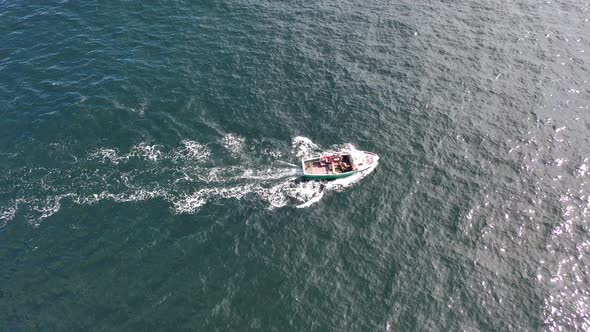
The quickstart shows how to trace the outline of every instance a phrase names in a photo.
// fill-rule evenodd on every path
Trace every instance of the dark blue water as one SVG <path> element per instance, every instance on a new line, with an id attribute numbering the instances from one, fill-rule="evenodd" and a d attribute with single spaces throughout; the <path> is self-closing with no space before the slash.
<path id="1" fill-rule="evenodd" d="M 9 331 L 52 330 L 260 330 L 268 331 L 544 330 L 590 330 L 590 66 L 590 4 L 577 1 L 450 2 L 320 1 L 116 2 L 112 1 L 52 2 L 0 0 L 0 328 Z M 334 183 L 300 182 L 290 163 L 318 151 L 347 147 L 379 153 L 381 162 L 372 172 Z"/>

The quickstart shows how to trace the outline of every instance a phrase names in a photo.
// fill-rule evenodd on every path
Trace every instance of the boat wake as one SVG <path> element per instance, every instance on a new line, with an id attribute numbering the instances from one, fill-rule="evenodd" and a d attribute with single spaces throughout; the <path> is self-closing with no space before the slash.
<path id="1" fill-rule="evenodd" d="M 249 145 L 245 139 L 234 134 L 228 134 L 218 141 L 205 144 L 190 140 L 184 140 L 174 149 L 168 150 L 163 146 L 142 142 L 132 147 L 125 153 L 113 148 L 99 148 L 80 158 L 69 169 L 25 168 L 0 176 L 0 193 L 4 192 L 15 198 L 5 203 L 0 202 L 0 226 L 21 215 L 34 225 L 59 211 L 64 204 L 93 205 L 105 200 L 117 202 L 135 202 L 161 198 L 170 203 L 172 212 L 176 214 L 195 214 L 208 202 L 224 199 L 253 200 L 270 209 L 286 207 L 306 208 L 321 200 L 327 191 L 341 191 L 355 184 L 374 169 L 330 182 L 302 181 L 296 160 L 324 150 L 306 137 L 294 137 L 291 146 L 268 146 L 255 142 Z M 276 159 L 287 156 L 291 162 Z M 354 149 L 353 145 L 346 145 L 347 149 Z M 337 149 L 343 146 L 334 146 L 330 149 Z"/>

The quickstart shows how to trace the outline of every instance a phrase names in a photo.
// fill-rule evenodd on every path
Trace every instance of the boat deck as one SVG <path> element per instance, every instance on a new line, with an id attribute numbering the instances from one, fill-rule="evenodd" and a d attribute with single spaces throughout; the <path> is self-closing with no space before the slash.
<path id="1" fill-rule="evenodd" d="M 320 157 L 316 157 L 302 160 L 303 176 L 306 177 L 320 179 L 333 179 L 348 176 L 368 169 L 375 166 L 376 162 L 379 160 L 379 156 L 373 153 L 362 151 L 353 151 L 355 152 L 341 153 L 327 153 Z"/>
<path id="2" fill-rule="evenodd" d="M 310 174 L 315 174 L 319 175 L 328 174 L 334 174 L 332 169 L 331 168 L 332 164 L 323 164 L 325 166 L 322 166 L 322 164 L 319 160 L 311 160 L 305 162 L 305 173 Z M 339 173 L 339 170 L 336 170 L 336 173 Z"/>
<path id="3" fill-rule="evenodd" d="M 350 165 L 350 156 L 346 155 L 336 157 L 333 162 L 323 162 L 320 158 L 308 160 L 304 161 L 304 170 L 306 174 L 315 175 L 340 174 L 352 171 L 353 167 Z M 346 166 L 341 166 L 335 162 L 345 162 Z M 346 167 L 346 169 L 342 168 Z"/>

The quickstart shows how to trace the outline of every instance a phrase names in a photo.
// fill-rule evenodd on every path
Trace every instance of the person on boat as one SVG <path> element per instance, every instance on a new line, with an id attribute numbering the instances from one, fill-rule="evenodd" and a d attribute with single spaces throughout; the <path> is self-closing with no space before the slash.
<path id="1" fill-rule="evenodd" d="M 348 171 L 349 166 L 346 162 L 342 161 L 340 161 L 339 164 L 339 166 L 341 170 L 343 173 L 347 171 Z"/>

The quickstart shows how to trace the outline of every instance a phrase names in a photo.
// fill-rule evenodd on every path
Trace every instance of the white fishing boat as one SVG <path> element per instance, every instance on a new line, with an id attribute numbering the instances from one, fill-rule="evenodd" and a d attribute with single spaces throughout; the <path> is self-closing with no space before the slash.
<path id="1" fill-rule="evenodd" d="M 350 176 L 354 174 L 359 173 L 374 167 L 378 164 L 379 156 L 374 153 L 355 150 L 351 151 L 328 152 L 315 157 L 302 159 L 303 177 L 309 179 L 335 179 Z"/>

